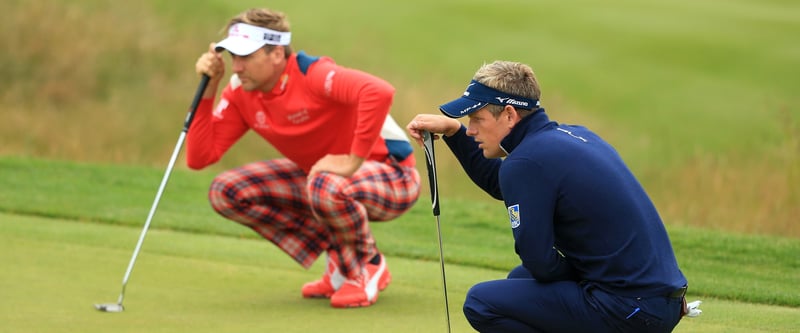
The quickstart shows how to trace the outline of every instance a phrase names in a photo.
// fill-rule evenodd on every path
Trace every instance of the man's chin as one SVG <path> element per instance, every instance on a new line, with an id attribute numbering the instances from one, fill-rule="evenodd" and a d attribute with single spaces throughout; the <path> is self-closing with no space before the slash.
<path id="1" fill-rule="evenodd" d="M 257 88 L 256 83 L 255 85 L 253 81 L 246 79 L 242 79 L 240 76 L 240 85 L 242 89 L 243 90 L 249 92 L 253 91 Z"/>
<path id="2" fill-rule="evenodd" d="M 483 156 L 488 159 L 502 158 L 506 155 L 501 152 L 492 152 L 488 151 L 485 149 L 483 149 Z"/>

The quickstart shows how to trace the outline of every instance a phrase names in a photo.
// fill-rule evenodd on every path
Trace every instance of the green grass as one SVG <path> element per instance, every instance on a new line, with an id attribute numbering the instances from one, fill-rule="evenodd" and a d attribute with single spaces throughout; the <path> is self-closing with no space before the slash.
<path id="1" fill-rule="evenodd" d="M 0 310 L 3 332 L 225 332 L 269 331 L 274 332 L 417 332 L 440 331 L 444 329 L 444 307 L 438 263 L 388 257 L 395 280 L 373 307 L 348 311 L 333 309 L 325 300 L 304 300 L 298 291 L 303 282 L 318 278 L 323 267 L 316 265 L 306 272 L 273 246 L 265 242 L 210 235 L 201 235 L 152 229 L 148 236 L 126 290 L 125 312 L 117 314 L 102 313 L 92 309 L 95 303 L 116 302 L 120 291 L 120 282 L 139 233 L 138 228 L 0 214 L 0 258 L 6 268 L 0 279 L 4 289 Z M 470 282 L 499 277 L 499 272 L 455 266 L 449 266 L 451 301 L 456 310 Z M 454 311 L 454 332 L 466 332 L 469 324 Z"/>
<path id="2" fill-rule="evenodd" d="M 122 275 L 126 250 L 131 251 L 137 238 L 134 234 L 143 224 L 164 171 L 156 168 L 107 165 L 21 158 L 0 157 L 0 212 L 10 213 L 3 220 L 19 219 L 41 221 L 34 224 L 19 224 L 17 233 L 33 232 L 29 243 L 16 243 L 18 247 L 63 246 L 49 243 L 71 242 L 67 248 L 93 246 L 114 247 L 118 257 L 116 263 L 98 265 Z M 800 280 L 800 240 L 782 237 L 745 235 L 678 226 L 667 226 L 682 269 L 689 279 L 693 297 L 724 304 L 741 304 L 725 311 L 736 313 L 752 308 L 776 309 L 800 307 L 800 293 L 796 282 Z M 191 260 L 214 260 L 229 264 L 266 265 L 261 260 L 282 260 L 285 274 L 297 274 L 294 279 L 274 275 L 270 272 L 252 273 L 270 284 L 282 281 L 283 285 L 275 289 L 292 295 L 298 287 L 285 284 L 312 279 L 318 271 L 300 277 L 304 271 L 250 231 L 213 213 L 206 202 L 205 191 L 213 173 L 189 171 L 179 167 L 174 170 L 153 222 L 151 235 L 167 234 L 182 238 L 181 242 L 150 240 L 146 242 L 148 251 L 166 252 Z M 451 273 L 448 280 L 464 293 L 470 285 L 491 276 L 499 278 L 518 262 L 512 250 L 512 240 L 502 216 L 502 205 L 486 205 L 466 200 L 444 198 L 441 218 L 446 262 L 465 273 Z M 373 230 L 383 251 L 394 260 L 405 263 L 400 265 L 435 267 L 438 260 L 435 223 L 424 196 L 409 213 L 391 223 L 374 223 Z M 127 229 L 127 238 L 109 243 L 100 232 L 90 231 L 104 225 Z M 236 241 L 246 244 L 258 244 L 263 249 L 229 256 L 226 251 L 239 251 Z M 230 245 L 204 245 L 193 239 L 217 239 Z M 13 254 L 30 253 L 31 249 L 9 249 L 3 253 Z M 452 296 L 457 309 L 464 296 L 455 292 Z M 28 269 L 41 269 L 37 261 L 46 259 L 34 259 Z M 47 260 L 63 261 L 65 257 L 60 255 Z M 102 248 L 94 254 L 111 251 Z"/>
<path id="3" fill-rule="evenodd" d="M 0 210 L 12 213 L 135 226 L 140 226 L 147 215 L 164 171 L 145 167 L 126 167 L 0 157 Z M 682 268 L 690 280 L 692 291 L 701 295 L 759 303 L 800 307 L 800 290 L 797 286 L 800 276 L 800 240 L 791 238 L 744 235 L 680 226 L 668 226 L 672 242 Z M 502 204 L 491 205 L 467 200 L 442 198 L 441 224 L 448 262 L 488 269 L 507 270 L 519 264 L 512 246 L 513 240 L 507 228 Z M 251 239 L 259 238 L 254 232 L 218 216 L 210 209 L 205 196 L 212 174 L 178 169 L 173 172 L 154 219 L 157 228 Z M 428 198 L 422 197 L 409 213 L 389 223 L 373 223 L 373 229 L 383 251 L 390 255 L 430 261 L 438 261 L 435 222 L 427 202 Z"/>
<path id="4" fill-rule="evenodd" d="M 440 332 L 445 330 L 444 306 L 438 262 L 417 260 L 392 255 L 388 256 L 394 279 L 390 287 L 380 295 L 380 301 L 370 308 L 351 310 L 332 309 L 324 300 L 304 300 L 299 295 L 299 285 L 320 275 L 322 268 L 318 263 L 306 272 L 277 249 L 263 241 L 215 235 L 178 232 L 155 228 L 149 232 L 126 290 L 123 313 L 114 314 L 97 312 L 91 307 L 96 303 L 117 302 L 121 279 L 140 231 L 133 227 L 0 213 L 0 259 L 7 268 L 0 278 L 4 290 L 0 310 L 3 332 L 15 333 L 62 332 L 251 332 L 256 331 L 289 332 Z M 674 332 L 792 332 L 800 322 L 800 309 L 723 300 L 690 293 L 690 299 L 703 299 L 703 313 L 699 318 L 684 319 Z M 504 272 L 448 263 L 446 268 L 452 332 L 471 332 L 460 310 L 466 290 L 474 283 L 503 277 Z"/>
<path id="5" fill-rule="evenodd" d="M 298 269 L 248 230 L 215 216 L 206 203 L 205 192 L 214 172 L 276 154 L 258 138 L 249 134 L 216 165 L 202 172 L 188 172 L 180 159 L 156 216 L 153 233 L 134 279 L 131 307 L 139 294 L 143 305 L 118 316 L 85 312 L 90 303 L 115 299 L 118 281 L 149 209 L 197 83 L 192 64 L 209 42 L 215 41 L 228 18 L 246 8 L 267 5 L 287 12 L 293 24 L 293 46 L 384 77 L 398 88 L 392 113 L 401 125 L 417 113 L 435 113 L 437 105 L 459 93 L 480 64 L 500 58 L 531 63 L 542 85 L 544 106 L 556 121 L 585 124 L 612 142 L 639 177 L 665 219 L 681 265 L 690 280 L 692 295 L 705 300 L 703 318 L 682 322 L 679 332 L 782 332 L 800 328 L 799 260 L 800 214 L 800 99 L 795 91 L 800 83 L 800 4 L 791 0 L 675 1 L 628 0 L 594 1 L 459 0 L 384 2 L 352 0 L 328 2 L 229 0 L 167 1 L 81 1 L 13 0 L 1 2 L 0 43 L 13 46 L 0 53 L 0 111 L 0 212 L 2 261 L 20 268 L 19 275 L 3 270 L 0 308 L 1 331 L 33 332 L 133 330 L 164 331 L 280 331 L 285 321 L 345 331 L 339 312 L 298 300 L 294 283 L 319 274 Z M 501 273 L 516 263 L 502 207 L 475 189 L 445 149 L 439 156 L 443 236 L 448 264 L 454 267 L 452 306 L 458 319 L 461 294 L 472 282 Z M 397 281 L 378 307 L 352 312 L 353 318 L 380 317 L 381 331 L 439 331 L 442 320 L 436 286 L 438 280 L 435 223 L 424 199 L 402 219 L 372 227 L 383 249 L 393 260 L 393 266 L 428 276 L 422 283 L 408 276 Z M 276 288 L 254 289 L 252 280 L 264 278 Z M 418 301 L 425 315 L 407 306 Z M 167 243 L 182 250 L 160 250 Z M 175 312 L 164 311 L 158 304 L 168 304 Z M 268 316 L 274 311 L 287 321 Z"/>

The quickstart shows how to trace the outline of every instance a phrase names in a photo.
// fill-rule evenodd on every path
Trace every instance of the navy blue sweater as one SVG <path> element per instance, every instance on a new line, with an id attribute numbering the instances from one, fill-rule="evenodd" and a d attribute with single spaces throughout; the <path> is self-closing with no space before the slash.
<path id="1" fill-rule="evenodd" d="M 453 137 L 444 137 L 446 142 L 470 178 L 481 188 L 495 198 L 505 202 L 515 242 L 515 249 L 525 267 L 535 279 L 541 282 L 565 280 L 584 281 L 611 292 L 628 296 L 648 296 L 665 295 L 685 285 L 687 281 L 678 266 L 669 238 L 659 214 L 643 188 L 613 147 L 585 127 L 558 124 L 550 119 L 542 109 L 522 119 L 502 141 L 501 146 L 509 155 L 504 159 L 486 159 L 472 138 L 467 136 L 464 126 Z"/>

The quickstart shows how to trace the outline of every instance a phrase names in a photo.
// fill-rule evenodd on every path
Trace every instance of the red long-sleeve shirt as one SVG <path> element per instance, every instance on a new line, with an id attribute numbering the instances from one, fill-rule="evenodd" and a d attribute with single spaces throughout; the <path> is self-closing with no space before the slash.
<path id="1" fill-rule="evenodd" d="M 233 75 L 230 82 L 224 89 L 219 103 L 213 108 L 214 99 L 202 99 L 187 136 L 187 165 L 193 169 L 201 169 L 218 161 L 227 150 L 251 128 L 287 158 L 293 161 L 307 173 L 315 162 L 327 154 L 354 154 L 368 160 L 385 161 L 390 154 L 407 166 L 415 166 L 412 148 L 404 132 L 388 114 L 395 90 L 388 82 L 367 73 L 337 65 L 332 59 L 325 57 L 312 57 L 300 52 L 290 57 L 278 83 L 269 93 L 242 90 L 237 76 Z"/>

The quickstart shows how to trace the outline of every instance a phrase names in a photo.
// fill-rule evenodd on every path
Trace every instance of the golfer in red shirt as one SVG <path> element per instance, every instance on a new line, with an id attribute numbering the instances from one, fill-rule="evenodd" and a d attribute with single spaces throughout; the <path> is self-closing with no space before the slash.
<path id="1" fill-rule="evenodd" d="M 404 132 L 389 114 L 395 90 L 388 82 L 364 72 L 339 66 L 331 59 L 292 51 L 289 24 L 283 13 L 268 9 L 250 9 L 231 19 L 227 26 L 227 38 L 213 45 L 196 61 L 196 72 L 210 76 L 210 80 L 187 136 L 187 162 L 190 168 L 201 169 L 218 161 L 228 149 L 251 129 L 275 148 L 284 157 L 255 162 L 221 173 L 212 182 L 209 193 L 210 204 L 220 215 L 249 227 L 279 247 L 305 268 L 309 268 L 322 252 L 327 253 L 327 265 L 323 278 L 302 286 L 302 295 L 307 298 L 328 297 L 333 307 L 358 307 L 372 305 L 391 279 L 385 258 L 378 250 L 368 222 L 392 220 L 405 212 L 418 200 L 420 183 L 411 146 Z M 225 74 L 222 50 L 230 53 L 233 73 L 214 108 L 214 101 L 219 85 Z"/>

